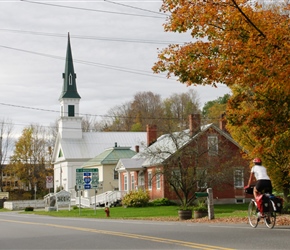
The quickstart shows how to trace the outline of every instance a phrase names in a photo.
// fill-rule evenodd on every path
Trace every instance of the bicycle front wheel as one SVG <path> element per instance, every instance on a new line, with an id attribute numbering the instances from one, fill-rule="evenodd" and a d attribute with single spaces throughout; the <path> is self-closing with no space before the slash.
<path id="1" fill-rule="evenodd" d="M 248 214 L 249 224 L 254 228 L 256 228 L 258 224 L 259 220 L 257 212 L 257 208 L 256 204 L 252 199 L 250 203 L 249 202 L 248 210 Z"/>

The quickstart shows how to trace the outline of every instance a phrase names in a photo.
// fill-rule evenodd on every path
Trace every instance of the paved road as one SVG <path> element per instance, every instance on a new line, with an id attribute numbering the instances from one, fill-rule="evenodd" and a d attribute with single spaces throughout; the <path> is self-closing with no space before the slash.
<path id="1" fill-rule="evenodd" d="M 178 222 L 164 222 L 129 220 L 66 218 L 58 218 L 28 214 L 20 214 L 16 212 L 2 212 L 0 215 L 0 249 L 205 249 L 209 250 L 217 249 L 221 250 L 238 249 L 290 249 L 290 226 L 276 227 L 273 229 L 268 229 L 262 224 L 255 229 L 251 228 L 248 224 L 229 224 Z"/>

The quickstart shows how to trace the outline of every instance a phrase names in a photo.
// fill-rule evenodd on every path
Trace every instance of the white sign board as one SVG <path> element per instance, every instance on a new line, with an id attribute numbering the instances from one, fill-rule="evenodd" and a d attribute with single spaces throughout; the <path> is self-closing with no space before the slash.
<path id="1" fill-rule="evenodd" d="M 46 188 L 48 189 L 53 188 L 53 176 L 46 176 Z"/>

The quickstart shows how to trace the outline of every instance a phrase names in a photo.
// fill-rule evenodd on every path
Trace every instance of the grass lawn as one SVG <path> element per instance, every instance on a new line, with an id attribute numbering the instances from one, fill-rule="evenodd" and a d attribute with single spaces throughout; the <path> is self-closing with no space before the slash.
<path id="1" fill-rule="evenodd" d="M 178 218 L 178 214 L 179 206 L 157 206 L 153 207 L 149 207 L 139 208 L 134 208 L 114 207 L 110 208 L 110 218 L 115 219 L 135 219 L 158 218 Z M 71 210 L 66 209 L 62 209 L 58 211 L 48 211 L 50 212 L 43 211 L 23 212 L 26 213 L 32 213 L 42 215 L 46 215 L 58 217 L 75 217 L 98 218 L 106 218 L 106 214 L 103 209 L 75 209 L 71 208 Z M 214 210 L 215 218 L 236 217 L 241 217 L 245 218 L 247 215 L 247 208 L 248 204 L 232 204 L 228 205 L 215 205 Z"/>

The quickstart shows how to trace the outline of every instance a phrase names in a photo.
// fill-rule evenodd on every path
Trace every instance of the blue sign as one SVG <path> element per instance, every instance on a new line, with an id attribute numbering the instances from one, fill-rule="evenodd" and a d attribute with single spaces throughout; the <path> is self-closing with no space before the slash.
<path id="1" fill-rule="evenodd" d="M 93 169 L 85 169 L 81 168 L 83 169 L 76 169 L 76 186 L 77 190 L 86 189 L 97 188 L 99 183 L 99 173 L 97 168 Z"/>

